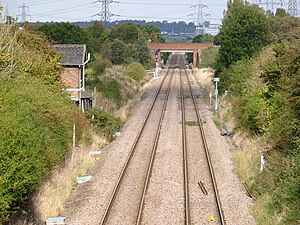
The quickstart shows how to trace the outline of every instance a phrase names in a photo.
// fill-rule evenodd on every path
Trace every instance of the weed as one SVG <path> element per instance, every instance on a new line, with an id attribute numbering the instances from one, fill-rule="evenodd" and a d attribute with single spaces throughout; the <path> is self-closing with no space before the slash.
<path id="1" fill-rule="evenodd" d="M 222 131 L 223 130 L 221 122 L 218 120 L 213 120 L 215 124 L 218 129 L 218 130 Z"/>

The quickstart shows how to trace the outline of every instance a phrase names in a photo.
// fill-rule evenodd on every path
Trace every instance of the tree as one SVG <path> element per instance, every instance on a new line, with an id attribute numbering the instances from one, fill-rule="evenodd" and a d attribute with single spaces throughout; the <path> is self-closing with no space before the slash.
<path id="1" fill-rule="evenodd" d="M 151 60 L 151 58 L 149 50 L 147 45 L 145 41 L 140 40 L 136 43 L 137 53 L 137 61 L 141 63 L 141 64 L 145 66 L 149 64 Z"/>
<path id="2" fill-rule="evenodd" d="M 294 17 L 287 15 L 282 11 L 277 10 L 276 16 L 270 16 L 269 19 L 270 26 L 273 33 L 276 39 L 276 41 L 280 42 L 286 39 L 300 39 L 300 19 L 296 17 Z"/>
<path id="3" fill-rule="evenodd" d="M 37 31 L 39 31 L 43 33 L 50 39 L 56 43 L 61 44 L 86 44 L 88 41 L 88 37 L 86 32 L 82 29 L 79 26 L 68 23 L 63 22 L 61 23 L 47 23 L 37 28 Z"/>
<path id="4" fill-rule="evenodd" d="M 133 62 L 136 61 L 137 57 L 137 46 L 134 44 L 130 44 L 130 43 L 126 45 L 124 55 L 125 62 L 128 64 Z"/>
<path id="5" fill-rule="evenodd" d="M 125 55 L 125 44 L 122 40 L 116 39 L 112 42 L 111 49 L 111 60 L 114 65 L 119 65 L 124 63 L 125 61 L 124 57 Z"/>
<path id="6" fill-rule="evenodd" d="M 159 42 L 161 38 L 160 35 L 160 29 L 156 26 L 152 24 L 148 24 L 150 25 L 145 25 L 140 27 L 140 30 L 142 30 L 146 37 L 146 40 L 151 40 L 151 42 Z"/>
<path id="7" fill-rule="evenodd" d="M 110 39 L 111 41 L 115 39 L 117 39 L 121 40 L 125 43 L 134 43 L 138 40 L 139 34 L 139 30 L 137 25 L 133 24 L 122 24 L 114 26 L 111 30 L 110 37 Z"/>
<path id="8" fill-rule="evenodd" d="M 111 42 L 108 40 L 107 40 L 102 44 L 100 53 L 102 57 L 108 60 L 111 60 L 111 53 L 112 55 L 111 46 Z"/>
<path id="9" fill-rule="evenodd" d="M 209 34 L 206 34 L 202 35 L 198 35 L 193 38 L 192 42 L 195 43 L 205 43 L 210 42 L 210 43 L 214 42 L 214 36 L 213 36 Z"/>
<path id="10" fill-rule="evenodd" d="M 288 16 L 289 16 L 289 15 L 285 10 L 281 8 L 277 8 L 275 16 L 283 17 Z"/>
<path id="11" fill-rule="evenodd" d="M 88 47 L 93 49 L 93 50 L 99 54 L 100 53 L 102 44 L 108 39 L 109 31 L 99 22 L 97 21 L 96 20 L 92 26 L 88 26 L 83 28 L 86 32 L 88 36 Z"/>
<path id="12" fill-rule="evenodd" d="M 245 5 L 241 3 L 230 3 L 228 11 L 225 17 L 223 22 L 223 26 L 220 32 L 220 40 L 221 46 L 219 52 L 219 56 L 217 62 L 217 73 L 221 73 L 222 69 L 227 68 L 231 65 L 240 60 L 244 59 L 248 59 L 255 55 L 258 52 L 265 46 L 271 42 L 271 33 L 267 18 L 264 13 L 262 9 L 257 6 L 251 5 Z"/>

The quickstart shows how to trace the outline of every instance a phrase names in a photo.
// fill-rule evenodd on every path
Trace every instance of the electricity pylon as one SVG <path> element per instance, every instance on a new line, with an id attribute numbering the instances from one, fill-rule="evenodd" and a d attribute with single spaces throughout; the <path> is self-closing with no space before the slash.
<path id="1" fill-rule="evenodd" d="M 109 4 L 113 3 L 113 0 L 97 0 L 97 2 L 102 2 L 102 9 L 101 13 L 95 15 L 97 15 L 101 17 L 101 20 L 106 26 L 107 22 L 110 22 L 110 19 L 113 15 L 114 17 L 114 14 L 110 12 L 109 8 Z"/>
<path id="2" fill-rule="evenodd" d="M 288 5 L 288 13 L 292 16 L 296 16 L 294 17 L 298 16 L 297 1 L 298 0 L 289 0 Z"/>
<path id="3" fill-rule="evenodd" d="M 26 4 L 24 2 L 23 5 L 18 7 L 20 10 L 21 8 L 21 14 L 16 15 L 19 16 L 21 16 L 21 23 L 25 23 L 27 21 L 27 17 L 31 16 L 29 14 L 28 15 L 26 11 L 29 11 L 29 7 L 24 5 Z"/>

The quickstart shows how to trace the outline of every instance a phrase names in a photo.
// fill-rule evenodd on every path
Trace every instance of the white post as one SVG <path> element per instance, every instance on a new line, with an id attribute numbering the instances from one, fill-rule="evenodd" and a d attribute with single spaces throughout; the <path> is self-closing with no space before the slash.
<path id="1" fill-rule="evenodd" d="M 261 159 L 260 162 L 261 160 L 260 168 L 260 172 L 264 172 L 263 171 L 265 164 L 266 160 L 265 162 L 265 158 L 262 154 L 260 158 Z"/>
<path id="2" fill-rule="evenodd" d="M 158 76 L 158 62 L 156 62 L 156 65 L 154 78 L 157 78 Z"/>
<path id="3" fill-rule="evenodd" d="M 210 109 L 212 106 L 212 93 L 209 93 L 210 102 L 209 105 Z"/>
<path id="4" fill-rule="evenodd" d="M 72 150 L 71 163 L 73 168 L 74 164 L 75 150 L 76 148 L 76 137 L 75 133 L 76 135 L 75 131 L 76 127 L 74 122 L 73 127 L 73 141 L 72 146 Z"/>
<path id="5" fill-rule="evenodd" d="M 216 96 L 215 107 L 215 112 L 219 111 L 218 110 L 218 86 L 217 86 L 220 79 L 218 78 L 214 78 L 214 82 L 216 83 L 215 96 Z"/>

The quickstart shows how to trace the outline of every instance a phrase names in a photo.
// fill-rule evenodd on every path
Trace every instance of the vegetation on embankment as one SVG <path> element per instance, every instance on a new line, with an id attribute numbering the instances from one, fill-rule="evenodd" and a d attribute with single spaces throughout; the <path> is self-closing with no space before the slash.
<path id="1" fill-rule="evenodd" d="M 62 92 L 60 86 L 60 73 L 61 69 L 58 65 L 58 58 L 50 48 L 44 38 L 26 31 L 21 31 L 17 26 L 7 27 L 1 24 L 0 41 L 0 134 L 0 225 L 9 218 L 27 198 L 29 193 L 35 190 L 54 165 L 63 161 L 69 149 L 72 139 L 72 128 L 74 123 L 76 124 L 78 139 L 79 140 L 86 122 L 82 114 L 67 97 L 66 93 Z"/>
<path id="2" fill-rule="evenodd" d="M 91 62 L 87 65 L 86 82 L 87 89 L 94 90 L 96 87 L 97 94 L 95 114 L 105 116 L 107 112 L 113 116 L 119 116 L 117 112 L 131 99 L 140 92 L 140 89 L 144 82 L 146 77 L 146 68 L 152 68 L 154 63 L 151 59 L 149 50 L 147 46 L 148 41 L 158 42 L 161 38 L 159 28 L 153 25 L 147 25 L 143 26 L 132 24 L 123 24 L 117 25 L 109 29 L 105 28 L 100 22 L 94 22 L 91 26 L 81 27 L 67 23 L 54 23 L 34 26 L 29 28 L 42 33 L 53 42 L 63 44 L 73 43 L 82 44 L 86 44 L 88 50 L 92 56 Z M 96 123 L 93 119 L 92 123 Z M 116 117 L 114 120 L 118 120 Z"/>
<path id="3" fill-rule="evenodd" d="M 256 201 L 253 210 L 257 222 L 262 225 L 285 224 L 298 224 L 300 220 L 300 194 L 299 190 L 300 184 L 300 129 L 300 43 L 300 19 L 289 16 L 282 10 L 278 10 L 276 16 L 270 15 L 266 16 L 262 10 L 255 6 L 242 4 L 237 1 L 229 5 L 229 9 L 223 23 L 223 27 L 219 37 L 221 45 L 216 65 L 216 76 L 220 77 L 220 89 L 222 94 L 227 89 L 230 94 L 224 97 L 228 105 L 224 107 L 231 109 L 221 113 L 229 120 L 232 116 L 235 121 L 235 129 L 246 134 L 241 137 L 252 140 L 250 144 L 246 144 L 246 140 L 243 141 L 243 146 L 236 154 L 235 158 L 236 170 L 246 185 L 249 191 Z M 260 154 L 265 156 L 266 162 L 263 172 L 260 172 Z"/>
<path id="4" fill-rule="evenodd" d="M 87 70 L 87 86 L 91 89 L 97 87 L 96 108 L 84 115 L 69 99 L 68 95 L 61 90 L 60 73 L 63 68 L 59 64 L 59 56 L 55 54 L 49 46 L 49 42 L 42 36 L 26 29 L 21 30 L 16 26 L 1 26 L 0 41 L 0 120 L 1 124 L 0 129 L 0 224 L 10 219 L 13 214 L 20 210 L 20 206 L 26 201 L 30 194 L 39 188 L 43 180 L 48 177 L 41 191 L 37 192 L 33 200 L 35 214 L 43 220 L 49 216 L 56 216 L 62 209 L 64 201 L 70 193 L 74 179 L 79 172 L 82 176 L 86 172 L 87 164 L 90 164 L 86 150 L 77 153 L 74 157 L 86 165 L 76 168 L 68 163 L 50 178 L 46 175 L 51 174 L 54 165 L 58 165 L 65 161 L 66 155 L 71 155 L 70 150 L 72 139 L 73 125 L 76 124 L 76 145 L 80 142 L 83 133 L 91 130 L 96 131 L 102 137 L 96 136 L 100 144 L 94 147 L 100 148 L 105 142 L 113 139 L 113 133 L 119 130 L 130 110 L 128 102 L 141 92 L 141 88 L 148 78 L 145 74 L 145 66 L 137 62 L 131 60 L 124 54 L 125 58 L 121 58 L 122 62 L 128 61 L 127 65 L 112 65 L 111 59 L 114 55 L 110 48 L 106 48 L 111 42 L 102 42 L 100 36 L 108 31 L 100 32 L 101 28 L 96 24 L 94 28 L 89 28 L 95 36 L 92 49 L 94 53 L 92 61 Z M 99 50 L 105 48 L 109 53 L 104 57 L 96 53 L 97 46 Z M 150 54 L 146 52 L 136 52 L 145 64 L 149 62 L 147 57 L 143 58 L 143 54 Z M 85 141 L 91 141 L 91 136 L 87 135 Z M 95 45 L 99 41 L 104 45 Z M 60 185 L 63 180 L 64 185 Z"/>

